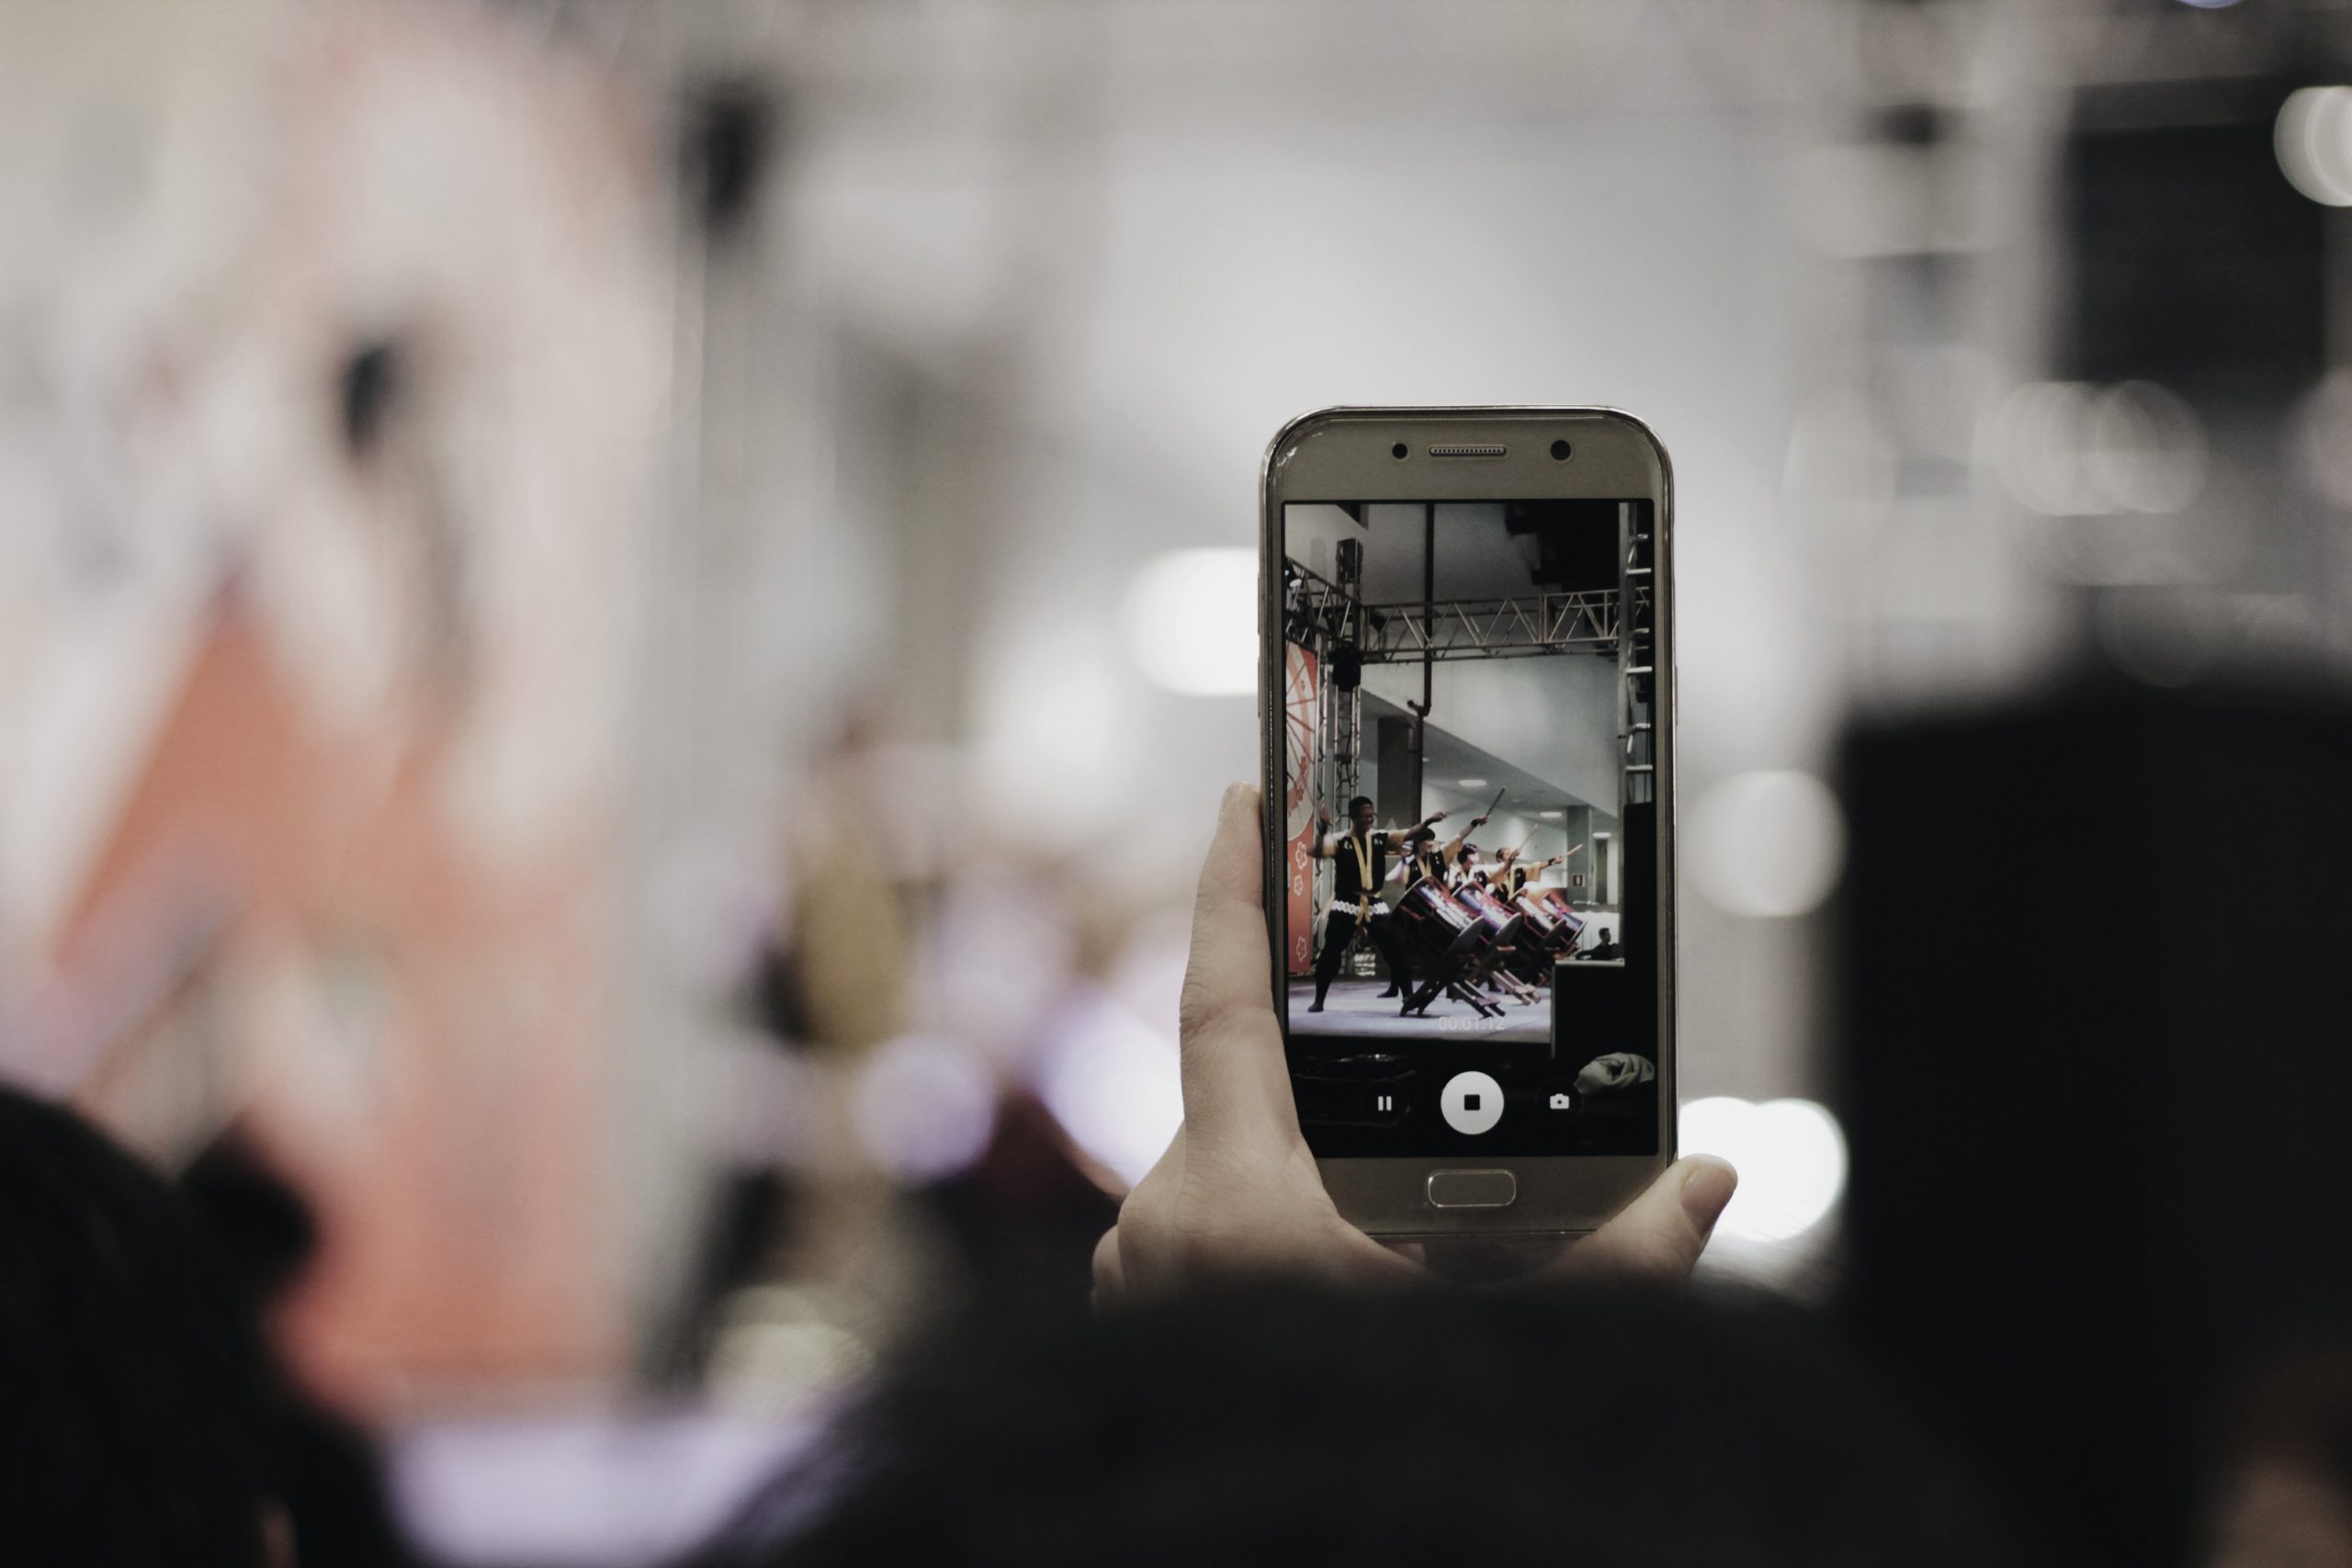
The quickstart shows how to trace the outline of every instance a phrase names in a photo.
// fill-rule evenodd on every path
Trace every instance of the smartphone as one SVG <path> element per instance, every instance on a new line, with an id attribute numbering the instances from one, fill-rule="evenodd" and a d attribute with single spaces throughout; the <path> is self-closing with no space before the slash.
<path id="1" fill-rule="evenodd" d="M 1639 419 L 1598 407 L 1330 408 L 1291 422 L 1270 444 L 1261 483 L 1261 662 L 1268 929 L 1275 996 L 1301 1126 L 1340 1213 L 1370 1233 L 1397 1236 L 1589 1232 L 1613 1214 L 1674 1157 L 1674 677 L 1671 471 L 1666 448 Z"/>

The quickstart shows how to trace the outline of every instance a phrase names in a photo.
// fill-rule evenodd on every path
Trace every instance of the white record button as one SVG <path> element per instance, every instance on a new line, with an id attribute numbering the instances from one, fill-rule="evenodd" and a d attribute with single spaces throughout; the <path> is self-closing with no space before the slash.
<path id="1" fill-rule="evenodd" d="M 1476 1135 L 1491 1130 L 1499 1121 L 1503 1111 L 1503 1091 L 1498 1081 L 1485 1073 L 1471 1071 L 1458 1074 L 1447 1082 L 1441 1096 L 1442 1111 L 1448 1125 L 1460 1134 Z"/>

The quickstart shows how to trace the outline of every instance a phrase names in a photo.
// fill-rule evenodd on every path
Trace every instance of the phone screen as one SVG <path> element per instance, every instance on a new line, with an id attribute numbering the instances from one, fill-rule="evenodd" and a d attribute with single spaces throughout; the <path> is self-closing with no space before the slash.
<path id="1" fill-rule="evenodd" d="M 1319 1157 L 1656 1155 L 1658 1142 L 1658 904 L 1654 737 L 1657 649 L 1651 500 L 1289 502 L 1281 512 L 1283 735 L 1282 967 L 1290 1064 L 1303 1130 Z"/>

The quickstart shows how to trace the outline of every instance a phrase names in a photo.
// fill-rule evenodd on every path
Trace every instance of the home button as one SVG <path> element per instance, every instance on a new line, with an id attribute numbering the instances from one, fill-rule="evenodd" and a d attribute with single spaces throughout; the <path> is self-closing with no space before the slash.
<path id="1" fill-rule="evenodd" d="M 1479 1209 L 1498 1208 L 1510 1205 L 1516 1199 L 1516 1179 L 1513 1173 L 1504 1168 L 1436 1171 L 1427 1178 L 1426 1190 L 1429 1204 L 1439 1209 Z"/>

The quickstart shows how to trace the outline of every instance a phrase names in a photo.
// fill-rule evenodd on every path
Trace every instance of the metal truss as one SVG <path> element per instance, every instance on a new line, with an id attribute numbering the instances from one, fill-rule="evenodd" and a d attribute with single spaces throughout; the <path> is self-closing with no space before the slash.
<path id="1" fill-rule="evenodd" d="M 1616 590 L 1605 590 L 1494 599 L 1361 604 L 1344 589 L 1294 561 L 1284 562 L 1286 629 L 1293 639 L 1321 646 L 1348 641 L 1352 630 L 1363 664 L 1483 660 L 1584 652 L 1613 657 L 1619 650 L 1628 596 Z M 1637 620 L 1645 613 L 1649 591 L 1643 585 L 1633 590 L 1633 613 Z"/>
<path id="2" fill-rule="evenodd" d="M 1604 590 L 1498 599 L 1443 601 L 1427 607 L 1418 603 L 1368 606 L 1363 659 L 1366 664 L 1496 659 L 1584 652 L 1612 656 L 1618 651 L 1624 600 L 1615 590 Z"/>
<path id="3" fill-rule="evenodd" d="M 1358 605 L 1352 593 L 1295 561 L 1286 559 L 1283 562 L 1285 634 L 1294 641 L 1325 651 L 1331 642 L 1347 640 Z"/>

